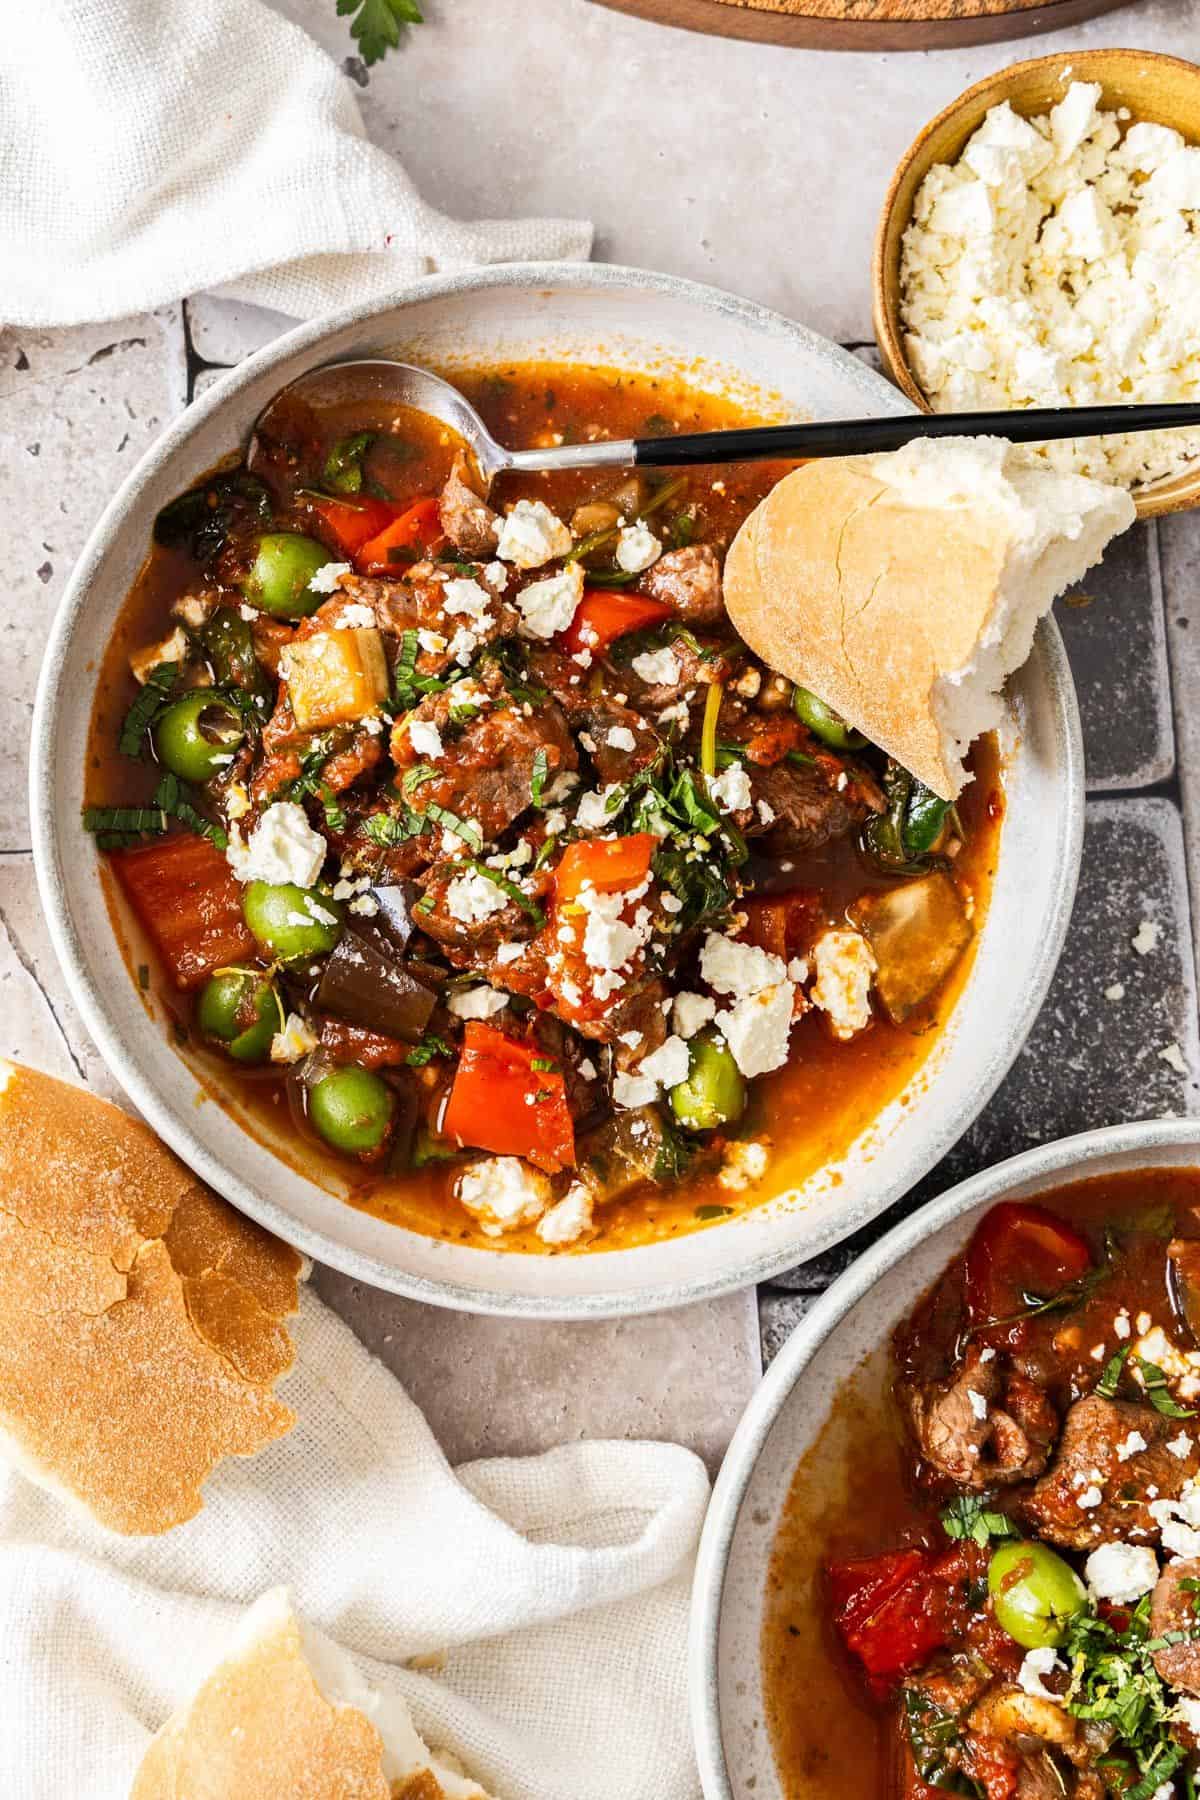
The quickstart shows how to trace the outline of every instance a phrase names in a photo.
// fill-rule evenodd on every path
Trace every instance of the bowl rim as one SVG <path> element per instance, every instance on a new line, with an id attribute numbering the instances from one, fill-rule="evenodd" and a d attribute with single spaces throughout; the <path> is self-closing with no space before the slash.
<path id="1" fill-rule="evenodd" d="M 1074 51 L 1054 52 L 1007 65 L 968 86 L 922 125 L 896 164 L 886 189 L 877 220 L 871 255 L 872 322 L 876 341 L 885 369 L 908 399 L 920 410 L 929 414 L 935 410 L 913 373 L 903 347 L 898 303 L 891 305 L 889 240 L 903 185 L 932 135 L 945 123 L 972 109 L 987 95 L 989 106 L 1001 103 L 1014 78 L 1033 71 L 1067 70 L 1083 80 L 1103 78 L 1097 66 L 1100 62 L 1173 67 L 1190 79 L 1200 81 L 1200 65 L 1164 52 L 1143 51 L 1128 47 L 1096 45 Z M 1129 490 L 1139 519 L 1158 517 L 1200 505 L 1200 464 L 1198 460 L 1192 470 Z"/>
<path id="2" fill-rule="evenodd" d="M 719 1640 L 728 1562 L 743 1502 L 770 1432 L 806 1370 L 837 1325 L 878 1282 L 930 1236 L 983 1203 L 1000 1200 L 1013 1187 L 1032 1179 L 1049 1188 L 1057 1178 L 1086 1179 L 1087 1165 L 1103 1156 L 1184 1147 L 1194 1148 L 1200 1165 L 1200 1118 L 1161 1118 L 1107 1126 L 1037 1145 L 976 1172 L 903 1219 L 853 1261 L 805 1313 L 770 1366 L 738 1424 L 721 1467 L 706 1516 L 694 1572 L 689 1620 L 688 1693 L 693 1737 L 705 1800 L 734 1800 L 722 1744 L 719 1684 Z"/>
<path id="3" fill-rule="evenodd" d="M 877 404 L 905 399 L 863 362 L 816 332 L 752 301 L 679 277 L 611 264 L 527 262 L 426 277 L 399 287 L 393 294 L 302 323 L 245 360 L 177 416 L 116 489 L 80 552 L 52 626 L 38 679 L 30 746 L 29 799 L 34 865 L 51 942 L 82 1020 L 110 1070 L 149 1124 L 195 1173 L 245 1214 L 313 1258 L 369 1284 L 428 1304 L 482 1314 L 550 1320 L 634 1316 L 707 1301 L 757 1284 L 798 1263 L 795 1250 L 780 1248 L 732 1258 L 704 1278 L 628 1289 L 602 1284 L 581 1295 L 519 1294 L 488 1286 L 485 1274 L 477 1285 L 412 1273 L 345 1246 L 326 1231 L 299 1223 L 287 1206 L 232 1171 L 205 1143 L 192 1121 L 177 1116 L 109 1022 L 103 994 L 91 974 L 81 941 L 64 901 L 66 886 L 57 815 L 54 808 L 57 716 L 65 701 L 55 672 L 65 664 L 65 649 L 86 612 L 90 588 L 123 527 L 125 513 L 136 492 L 171 460 L 192 434 L 248 384 L 338 332 L 411 304 L 501 287 L 544 289 L 600 287 L 674 295 L 765 333 L 782 335 L 830 361 Z M 1052 905 L 1030 980 L 1002 1039 L 998 1039 L 974 1086 L 972 1119 L 998 1087 L 1028 1036 L 1053 976 L 1069 925 L 1082 855 L 1084 775 L 1082 731 L 1065 647 L 1050 617 L 1039 628 L 1037 645 L 1058 709 L 1062 756 L 1061 780 L 1068 799 L 1066 836 L 1058 847 Z M 931 1168 L 953 1147 L 966 1125 L 931 1130 L 926 1167 Z M 832 1224 L 803 1251 L 807 1261 L 846 1236 Z M 903 1196 L 893 1191 L 877 1205 L 876 1214 Z"/>

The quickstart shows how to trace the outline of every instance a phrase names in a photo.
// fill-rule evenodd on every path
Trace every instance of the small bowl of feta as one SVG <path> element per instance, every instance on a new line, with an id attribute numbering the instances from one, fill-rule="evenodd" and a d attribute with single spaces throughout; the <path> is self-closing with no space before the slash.
<path id="1" fill-rule="evenodd" d="M 876 236 L 873 270 L 875 331 L 886 369 L 905 394 L 927 412 L 1200 400 L 1200 67 L 1180 59 L 1122 48 L 1044 56 L 1012 66 L 972 86 L 926 126 L 902 158 L 887 193 Z M 1200 504 L 1200 430 L 1186 429 L 1066 440 L 1037 448 L 1056 467 L 1128 487 L 1143 518 Z"/>

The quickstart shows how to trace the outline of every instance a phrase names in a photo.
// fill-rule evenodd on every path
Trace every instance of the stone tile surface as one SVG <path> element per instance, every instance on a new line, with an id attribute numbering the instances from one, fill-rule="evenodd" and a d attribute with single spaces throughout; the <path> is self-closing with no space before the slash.
<path id="1" fill-rule="evenodd" d="M 1089 802 L 1082 874 L 1067 945 L 1044 1006 L 1025 1047 L 987 1108 L 950 1155 L 914 1192 L 866 1230 L 779 1280 L 779 1285 L 812 1292 L 821 1289 L 904 1213 L 979 1169 L 1041 1142 L 1124 1120 L 1200 1114 L 1200 1043 L 1181 822 L 1175 805 L 1159 797 L 1133 797 Z M 1142 955 L 1132 945 L 1145 919 L 1156 929 L 1154 946 Z"/>
<path id="2" fill-rule="evenodd" d="M 1189 846 L 1194 944 L 1198 967 L 1200 963 L 1200 513 L 1178 514 L 1158 523 L 1166 594 L 1166 627 L 1171 660 L 1175 727 L 1177 737 L 1181 799 Z"/>
<path id="3" fill-rule="evenodd" d="M 51 618 L 77 554 L 113 491 L 150 443 L 187 401 L 186 364 L 180 308 L 170 308 L 137 318 L 52 332 L 0 329 L 0 527 L 7 600 L 0 622 L 0 849 L 23 849 L 29 845 L 25 791 L 26 752 L 34 689 Z"/>
<path id="4" fill-rule="evenodd" d="M 891 171 L 920 128 L 966 85 L 1021 58 L 1057 50 L 1129 43 L 1194 57 L 1199 0 L 1148 0 L 1071 29 L 1020 42 L 922 54 L 839 55 L 787 50 L 674 30 L 575 0 L 443 0 L 399 50 L 369 72 L 355 66 L 363 115 L 371 138 L 400 157 L 429 201 L 458 217 L 509 217 L 520 211 L 592 218 L 597 228 L 597 254 L 606 260 L 663 269 L 744 293 L 842 341 L 871 337 L 869 267 L 876 217 Z M 329 0 L 281 0 L 284 10 L 343 62 L 354 50 Z"/>
<path id="5" fill-rule="evenodd" d="M 1172 775 L 1175 757 L 1158 538 L 1154 522 L 1137 524 L 1113 543 L 1102 561 L 1054 609 L 1066 646 L 1079 698 L 1089 791 L 1137 789 L 1163 782 Z"/>
<path id="6" fill-rule="evenodd" d="M 756 1311 L 751 1296 L 739 1295 L 651 1318 L 558 1324 L 479 1317 L 441 1311 L 362 1286 L 324 1267 L 313 1274 L 318 1291 L 398 1377 L 425 1414 L 451 1462 L 492 1455 L 536 1453 L 560 1443 L 591 1437 L 678 1440 L 697 1450 L 714 1472 L 761 1373 Z"/>

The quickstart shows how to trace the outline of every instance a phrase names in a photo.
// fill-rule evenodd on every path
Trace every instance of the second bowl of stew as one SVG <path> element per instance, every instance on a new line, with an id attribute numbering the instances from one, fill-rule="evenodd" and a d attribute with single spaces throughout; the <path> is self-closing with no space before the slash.
<path id="1" fill-rule="evenodd" d="M 1078 854 L 1080 768 L 1073 698 L 1053 625 L 1013 686 L 1008 728 L 974 747 L 971 784 L 950 809 L 807 694 L 755 660 L 727 623 L 720 594 L 723 554 L 741 521 L 788 465 L 506 477 L 484 498 L 452 433 L 390 403 L 375 377 L 348 369 L 326 405 L 277 407 L 246 453 L 259 409 L 302 370 L 383 350 L 425 363 L 459 384 L 502 440 L 528 446 L 898 407 L 899 398 L 851 358 L 774 316 L 662 277 L 574 270 L 463 277 L 420 284 L 407 303 L 301 331 L 252 361 L 173 429 L 110 509 L 78 572 L 42 682 L 33 776 L 43 891 L 85 1014 L 136 1100 L 181 1153 L 235 1201 L 322 1256 L 384 1285 L 457 1304 L 564 1313 L 660 1306 L 735 1286 L 814 1253 L 904 1191 L 968 1123 L 1019 1047 L 1052 970 L 1069 909 Z"/>
<path id="2" fill-rule="evenodd" d="M 1166 1121 L 1108 1129 L 1034 1150 L 964 1183 L 883 1238 L 817 1305 L 784 1350 L 735 1438 L 706 1527 L 695 1594 L 693 1707 L 708 1800 L 802 1800 L 853 1793 L 861 1800 L 931 1800 L 945 1792 L 991 1800 L 1188 1800 L 1200 1769 L 1200 1307 L 1200 1124 Z"/>

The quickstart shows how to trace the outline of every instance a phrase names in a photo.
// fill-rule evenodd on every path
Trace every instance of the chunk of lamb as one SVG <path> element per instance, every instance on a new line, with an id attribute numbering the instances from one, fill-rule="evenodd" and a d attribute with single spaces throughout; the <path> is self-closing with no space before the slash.
<path id="1" fill-rule="evenodd" d="M 492 973 L 487 963 L 501 944 L 526 943 L 538 932 L 537 924 L 525 907 L 496 888 L 495 898 L 504 898 L 504 905 L 478 918 L 460 918 L 453 907 L 452 887 L 472 874 L 460 857 L 446 857 L 435 862 L 422 882 L 422 898 L 415 915 L 423 932 L 445 948 L 451 961 L 461 967 L 478 968 L 481 974 Z M 531 882 L 536 892 L 530 897 L 535 905 L 551 883 L 544 871 Z M 493 978 L 497 986 L 507 986 L 502 967 L 496 969 Z"/>
<path id="2" fill-rule="evenodd" d="M 643 680 L 632 665 L 612 669 L 610 678 L 614 685 L 629 692 L 643 711 L 655 712 L 691 699 L 702 700 L 707 686 L 717 682 L 728 683 L 735 665 L 719 643 L 701 644 L 699 652 L 682 638 L 674 638 L 665 646 L 674 658 L 675 671 L 671 678 L 651 683 Z"/>
<path id="3" fill-rule="evenodd" d="M 515 635 L 520 618 L 514 607 L 502 598 L 482 567 L 469 577 L 448 575 L 428 563 L 414 564 L 403 579 L 348 574 L 341 577 L 337 598 L 370 607 L 384 636 L 399 639 L 410 629 L 437 633 L 449 642 L 461 628 L 468 630 L 477 646 Z M 472 580 L 489 595 L 489 607 L 482 617 L 447 610 L 447 602 L 454 603 L 447 587 L 456 580 Z M 453 659 L 448 651 L 422 651 L 416 666 L 423 673 L 440 673 Z"/>
<path id="4" fill-rule="evenodd" d="M 600 782 L 606 785 L 622 783 L 651 763 L 662 747 L 660 737 L 635 711 L 614 701 L 573 695 L 564 707 L 573 729 L 579 733 L 584 748 L 588 751 Z"/>
<path id="5" fill-rule="evenodd" d="M 1200 1695 L 1200 1639 L 1193 1638 L 1200 1625 L 1200 1587 L 1184 1585 L 1200 1583 L 1200 1558 L 1179 1558 L 1167 1564 L 1153 1590 L 1150 1619 L 1151 1637 L 1158 1638 L 1182 1632 L 1185 1641 L 1170 1644 L 1154 1653 L 1154 1663 L 1162 1679 L 1191 1695 Z"/>
<path id="6" fill-rule="evenodd" d="M 812 765 L 799 765 L 784 761 L 768 767 L 749 767 L 749 774 L 755 814 L 755 832 L 767 835 L 770 850 L 777 854 L 812 851 L 860 826 L 872 809 L 864 790 L 832 758 L 829 763 L 819 760 Z M 844 785 L 837 785 L 844 775 Z"/>
<path id="7" fill-rule="evenodd" d="M 392 735 L 392 755 L 401 772 L 399 783 L 410 807 L 422 814 L 434 803 L 477 825 L 485 842 L 499 837 L 532 802 L 532 784 L 538 755 L 544 758 L 548 787 L 559 773 L 576 770 L 578 756 L 559 706 L 547 699 L 530 717 L 521 709 L 505 702 L 489 705 L 456 736 L 450 720 L 455 688 L 429 696 L 397 722 Z M 442 754 L 427 764 L 437 773 L 410 790 L 404 787 L 404 772 L 426 758 L 413 749 L 411 729 L 415 721 L 436 725 L 442 740 Z"/>
<path id="8" fill-rule="evenodd" d="M 997 1360 L 982 1361 L 977 1351 L 964 1368 L 941 1382 L 916 1383 L 901 1389 L 900 1397 L 923 1459 L 936 1471 L 961 1486 L 980 1489 L 1030 1480 L 1044 1470 L 1058 1426 L 1057 1414 L 1043 1392 L 1019 1372 L 1007 1369 Z"/>
<path id="9" fill-rule="evenodd" d="M 1161 1527 L 1150 1510 L 1152 1500 L 1177 1500 L 1186 1482 L 1200 1467 L 1200 1451 L 1189 1437 L 1187 1454 L 1179 1456 L 1167 1445 L 1179 1438 L 1180 1424 L 1161 1415 L 1145 1404 L 1114 1401 L 1092 1394 L 1074 1403 L 1068 1411 L 1055 1461 L 1022 1504 L 1023 1516 L 1036 1534 L 1061 1547 L 1084 1550 L 1114 1539 L 1145 1544 L 1158 1542 Z"/>
<path id="10" fill-rule="evenodd" d="M 499 516 L 475 490 L 469 481 L 466 457 L 460 454 L 455 459 L 439 500 L 439 515 L 442 529 L 457 549 L 472 557 L 494 554 L 499 538 Z"/>
<path id="11" fill-rule="evenodd" d="M 699 544 L 668 552 L 660 557 L 642 577 L 639 589 L 650 597 L 671 605 L 678 617 L 691 626 L 709 626 L 719 624 L 725 616 L 720 565 L 717 555 L 709 545 Z"/>

